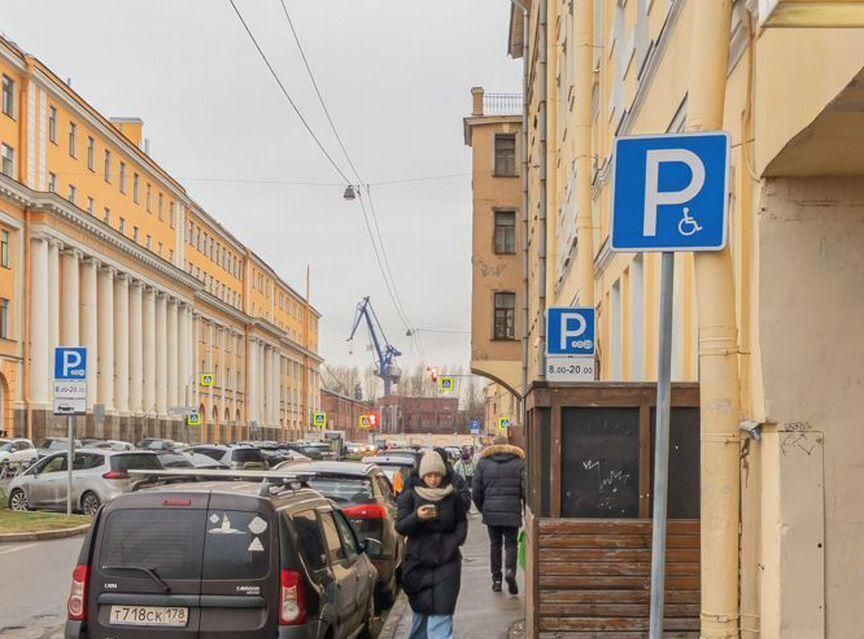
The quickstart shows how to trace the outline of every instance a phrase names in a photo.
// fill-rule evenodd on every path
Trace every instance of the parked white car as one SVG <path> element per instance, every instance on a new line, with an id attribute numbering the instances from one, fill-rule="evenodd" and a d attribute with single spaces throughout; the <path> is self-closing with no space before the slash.
<path id="1" fill-rule="evenodd" d="M 15 439 L 0 439 L 0 463 L 22 464 L 31 463 L 38 458 L 38 452 L 31 440 L 24 438 L 17 438 Z"/>

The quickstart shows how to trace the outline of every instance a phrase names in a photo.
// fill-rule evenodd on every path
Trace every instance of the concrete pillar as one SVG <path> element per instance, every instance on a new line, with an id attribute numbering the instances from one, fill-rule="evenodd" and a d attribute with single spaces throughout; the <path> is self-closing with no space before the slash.
<path id="1" fill-rule="evenodd" d="M 281 366 L 281 354 L 278 347 L 274 349 L 274 369 L 273 392 L 274 416 L 274 422 L 277 427 L 281 427 L 281 387 L 282 383 Z"/>
<path id="2" fill-rule="evenodd" d="M 155 343 L 156 347 L 154 384 L 156 388 L 156 412 L 158 417 L 163 417 L 167 415 L 167 372 L 168 352 L 167 329 L 167 296 L 159 291 L 156 296 L 155 325 Z"/>
<path id="3" fill-rule="evenodd" d="M 97 376 L 99 351 L 98 342 L 98 273 L 99 263 L 93 258 L 86 258 L 80 264 L 80 309 L 79 313 L 80 329 L 80 344 L 87 349 L 87 375 L 88 379 L 87 390 L 87 404 L 89 411 L 98 400 L 98 381 Z"/>
<path id="4" fill-rule="evenodd" d="M 269 415 L 267 412 L 267 400 L 268 390 L 266 374 L 267 363 L 266 354 L 266 344 L 260 341 L 258 351 L 258 386 L 257 386 L 259 402 L 259 412 L 260 420 L 263 425 L 269 425 Z"/>
<path id="5" fill-rule="evenodd" d="M 146 287 L 143 298 L 144 303 L 143 324 L 143 400 L 145 414 L 152 417 L 156 414 L 156 291 L 150 287 Z"/>
<path id="6" fill-rule="evenodd" d="M 191 399 L 186 394 L 186 385 L 189 380 L 188 361 L 189 363 L 189 351 L 188 306 L 185 304 L 178 304 L 178 365 L 177 388 L 177 395 L 180 403 L 184 405 Z"/>
<path id="7" fill-rule="evenodd" d="M 130 372 L 130 411 L 137 415 L 143 414 L 143 312 L 143 290 L 141 282 L 136 281 L 131 284 L 130 293 L 129 316 L 129 334 L 130 348 L 129 352 Z"/>
<path id="8" fill-rule="evenodd" d="M 192 344 L 191 359 L 190 361 L 192 368 L 189 375 L 194 377 L 191 382 L 192 403 L 196 411 L 200 406 L 200 388 L 197 379 L 197 375 L 202 372 L 199 359 L 200 353 L 201 331 L 201 320 L 200 316 L 196 311 L 192 317 L 191 333 L 192 337 Z"/>
<path id="9" fill-rule="evenodd" d="M 65 346 L 78 346 L 80 342 L 80 294 L 79 275 L 81 252 L 75 249 L 69 249 L 62 252 L 61 260 L 62 296 L 61 303 L 61 312 L 63 320 L 60 326 L 60 345 Z"/>
<path id="10" fill-rule="evenodd" d="M 169 407 L 180 405 L 178 390 L 179 364 L 178 341 L 178 304 L 177 300 L 171 299 L 168 303 L 167 314 L 167 338 L 168 366 L 167 370 L 168 392 L 168 401 Z"/>
<path id="11" fill-rule="evenodd" d="M 246 365 L 247 369 L 246 374 L 245 404 L 247 427 L 258 421 L 258 413 L 257 384 L 258 377 L 257 364 L 258 343 L 256 339 L 251 337 L 247 339 Z"/>
<path id="12" fill-rule="evenodd" d="M 31 400 L 36 407 L 46 408 L 50 400 L 50 382 L 53 365 L 50 352 L 50 334 L 48 316 L 48 296 L 41 292 L 48 290 L 48 243 L 46 239 L 38 237 L 32 237 L 30 242 L 31 274 L 30 289 L 32 293 L 30 297 L 30 353 L 31 359 L 30 376 L 30 392 Z"/>
<path id="13" fill-rule="evenodd" d="M 60 344 L 59 311 L 60 313 L 60 274 L 59 253 L 61 244 L 54 240 L 49 240 L 48 253 L 48 310 L 50 353 L 53 356 L 54 349 Z"/>
<path id="14" fill-rule="evenodd" d="M 115 402 L 117 411 L 122 414 L 128 414 L 130 410 L 130 350 L 129 293 L 129 285 L 130 279 L 127 274 L 119 274 L 114 280 L 114 341 L 116 373 L 115 378 Z"/>
<path id="15" fill-rule="evenodd" d="M 98 402 L 104 405 L 106 411 L 111 411 L 115 408 L 114 385 L 114 366 L 115 362 L 114 333 L 114 278 L 116 271 L 111 267 L 104 267 L 99 270 L 98 287 L 98 331 L 99 353 L 98 392 Z"/>

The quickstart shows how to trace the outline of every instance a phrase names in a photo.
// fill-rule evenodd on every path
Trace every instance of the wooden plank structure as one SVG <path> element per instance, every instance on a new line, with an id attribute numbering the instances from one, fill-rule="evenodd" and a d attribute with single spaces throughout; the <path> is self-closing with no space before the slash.
<path id="1" fill-rule="evenodd" d="M 528 537 L 526 575 L 526 636 L 530 639 L 647 639 L 650 589 L 653 431 L 656 385 L 639 383 L 548 384 L 536 383 L 526 393 L 525 435 L 528 452 L 527 467 L 529 491 L 526 516 Z M 672 426 L 670 472 L 670 518 L 668 534 L 666 597 L 664 629 L 667 639 L 698 639 L 700 590 L 699 473 L 698 385 L 674 384 L 672 395 Z"/>

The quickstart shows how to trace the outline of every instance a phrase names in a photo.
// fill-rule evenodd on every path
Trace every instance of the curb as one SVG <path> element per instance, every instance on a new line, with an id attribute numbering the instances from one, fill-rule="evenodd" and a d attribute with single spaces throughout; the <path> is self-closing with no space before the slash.
<path id="1" fill-rule="evenodd" d="M 90 524 L 83 524 L 78 526 L 56 530 L 51 530 L 35 532 L 10 533 L 0 534 L 0 543 L 27 541 L 36 541 L 60 539 L 71 537 L 84 534 L 88 531 Z"/>
<path id="2" fill-rule="evenodd" d="M 394 639 L 400 622 L 409 608 L 407 598 L 404 592 L 400 594 L 390 611 L 388 612 L 386 620 L 379 633 L 377 639 Z"/>

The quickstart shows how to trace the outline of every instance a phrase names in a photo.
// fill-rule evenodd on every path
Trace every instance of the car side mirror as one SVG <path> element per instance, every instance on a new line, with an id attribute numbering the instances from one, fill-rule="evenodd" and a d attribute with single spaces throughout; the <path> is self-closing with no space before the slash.
<path id="1" fill-rule="evenodd" d="M 383 552 L 383 544 L 380 540 L 373 538 L 366 538 L 363 544 L 363 551 L 368 555 L 372 557 L 376 557 L 380 556 Z"/>

